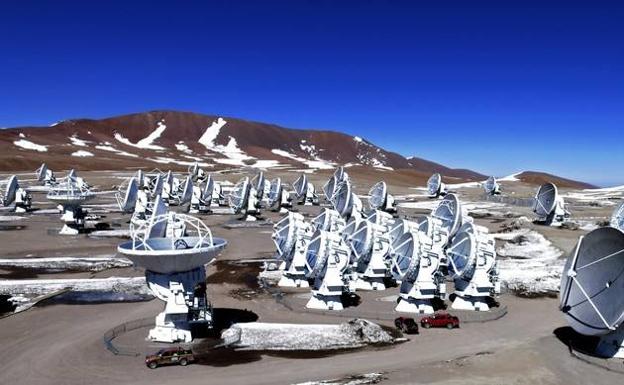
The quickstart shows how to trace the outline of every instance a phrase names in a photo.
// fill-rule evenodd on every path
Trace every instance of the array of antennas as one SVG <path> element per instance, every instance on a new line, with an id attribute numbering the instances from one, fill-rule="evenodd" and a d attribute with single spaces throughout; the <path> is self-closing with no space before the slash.
<path id="1" fill-rule="evenodd" d="M 389 279 L 400 283 L 398 311 L 421 313 L 433 313 L 435 298 L 446 298 L 445 277 L 453 278 L 455 285 L 453 308 L 486 311 L 491 298 L 500 292 L 495 257 L 494 241 L 485 228 L 473 224 L 472 219 L 464 214 L 456 194 L 447 194 L 429 216 L 413 221 L 393 217 L 396 207 L 384 181 L 376 184 L 369 191 L 369 210 L 365 210 L 360 199 L 354 192 L 350 180 L 343 169 L 338 169 L 330 178 L 323 189 L 332 208 L 323 208 L 318 216 L 308 223 L 300 213 L 289 212 L 274 227 L 273 237 L 282 274 L 279 286 L 311 287 L 312 296 L 306 307 L 310 308 L 340 310 L 343 306 L 341 299 L 344 294 L 360 290 L 384 290 Z"/>
<path id="2" fill-rule="evenodd" d="M 76 235 L 84 228 L 87 214 L 81 207 L 86 201 L 93 199 L 95 195 L 91 190 L 91 186 L 72 169 L 68 173 L 66 177 L 57 180 L 55 184 L 51 185 L 46 197 L 49 200 L 57 204 L 61 213 L 61 220 L 65 223 L 59 234 L 70 235 Z"/>

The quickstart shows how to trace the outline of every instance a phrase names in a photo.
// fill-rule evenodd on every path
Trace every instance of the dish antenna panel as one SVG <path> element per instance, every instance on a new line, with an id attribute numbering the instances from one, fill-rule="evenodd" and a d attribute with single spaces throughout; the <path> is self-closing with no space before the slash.
<path id="1" fill-rule="evenodd" d="M 380 181 L 371 188 L 369 192 L 369 196 L 368 200 L 370 209 L 373 210 L 381 210 L 390 213 L 396 213 L 397 211 L 395 200 L 393 196 L 388 193 L 387 185 L 384 181 Z"/>
<path id="2" fill-rule="evenodd" d="M 335 171 L 331 177 L 328 180 L 323 187 L 323 191 L 325 196 L 326 201 L 330 202 L 335 193 L 338 186 L 341 182 L 349 180 L 349 177 L 344 168 L 345 167 L 339 166 Z"/>
<path id="3" fill-rule="evenodd" d="M 610 223 L 611 226 L 623 232 L 624 232 L 624 202 L 622 202 L 615 210 L 613 213 Z"/>
<path id="4" fill-rule="evenodd" d="M 465 225 L 463 231 L 458 233 L 453 239 L 447 250 L 448 270 L 455 282 L 455 299 L 452 305 L 454 309 L 464 310 L 489 311 L 488 299 L 500 293 L 497 270 L 495 262 L 496 255 L 494 239 L 487 232 L 485 227 Z"/>
<path id="5" fill-rule="evenodd" d="M 343 305 L 341 299 L 342 294 L 347 290 L 343 276 L 349 264 L 349 248 L 339 234 L 320 230 L 316 230 L 311 237 L 306 250 L 306 275 L 308 279 L 313 279 L 314 283 L 312 287 L 312 296 L 306 306 L 308 308 L 326 310 L 343 310 Z"/>
<path id="6" fill-rule="evenodd" d="M 439 270 L 442 254 L 441 249 L 433 247 L 433 241 L 420 231 L 410 231 L 403 234 L 392 243 L 390 252 L 391 260 L 391 272 L 394 279 L 401 282 L 399 294 L 399 300 L 395 310 L 399 312 L 429 314 L 434 312 L 433 302 L 434 298 L 444 298 L 446 292 L 444 278 Z"/>
<path id="7" fill-rule="evenodd" d="M 447 193 L 446 185 L 442 182 L 442 178 L 439 173 L 435 173 L 428 179 L 427 184 L 427 192 L 431 198 L 435 198 L 446 195 Z"/>
<path id="8" fill-rule="evenodd" d="M 188 173 L 191 178 L 194 182 L 198 181 L 203 181 L 206 177 L 206 172 L 200 167 L 198 162 L 195 162 L 194 164 L 188 167 Z"/>
<path id="9" fill-rule="evenodd" d="M 147 183 L 146 184 L 146 179 L 147 179 L 144 174 L 143 170 L 139 169 L 136 173 L 134 177 L 136 179 L 137 185 L 138 188 L 141 189 L 145 187 Z"/>
<path id="10" fill-rule="evenodd" d="M 132 240 L 118 245 L 118 251 L 132 261 L 134 265 L 145 268 L 148 286 L 154 295 L 166 303 L 164 311 L 156 316 L 156 326 L 149 331 L 148 339 L 152 341 L 172 343 L 179 342 L 190 342 L 192 338 L 191 329 L 193 325 L 201 325 L 209 328 L 213 326 L 212 308 L 207 299 L 205 283 L 206 276 L 205 265 L 212 262 L 221 251 L 226 247 L 227 243 L 224 239 L 214 238 L 208 227 L 198 219 L 187 215 L 170 212 L 165 214 L 156 216 L 149 222 L 131 230 Z M 152 228 L 165 226 L 169 223 L 183 223 L 184 227 L 192 230 L 192 234 L 182 236 L 152 237 Z"/>
<path id="11" fill-rule="evenodd" d="M 2 206 L 6 207 L 14 203 L 15 203 L 15 213 L 23 213 L 27 211 L 31 208 L 32 197 L 25 188 L 20 187 L 18 179 L 14 174 L 0 187 L 0 197 Z"/>
<path id="12" fill-rule="evenodd" d="M 60 205 L 62 214 L 61 219 L 65 223 L 59 234 L 64 235 L 75 235 L 79 233 L 80 229 L 84 228 L 86 213 L 82 210 L 81 205 L 85 202 L 94 198 L 95 194 L 90 191 L 90 187 L 82 179 L 75 176 L 75 172 L 71 170 L 67 177 L 60 180 L 59 183 L 51 188 L 46 197 L 49 200 Z"/>
<path id="13" fill-rule="evenodd" d="M 309 182 L 306 174 L 301 174 L 299 178 L 298 177 L 292 186 L 294 190 L 297 201 L 298 204 L 309 205 L 318 205 L 318 197 L 315 191 L 314 185 L 310 182 Z"/>
<path id="14" fill-rule="evenodd" d="M 384 280 L 387 275 L 387 266 L 385 260 L 386 255 L 389 252 L 391 240 L 389 235 L 390 229 L 393 223 L 393 219 L 391 215 L 385 212 L 379 211 L 374 211 L 366 220 L 362 220 L 357 226 L 356 230 L 348 237 L 348 242 L 355 257 L 355 271 L 356 279 L 354 283 L 356 289 L 367 290 L 385 290 Z"/>
<path id="15" fill-rule="evenodd" d="M 569 215 L 565 208 L 565 203 L 563 197 L 559 196 L 556 185 L 552 183 L 546 183 L 539 188 L 534 199 L 534 204 L 533 211 L 538 217 L 538 221 L 542 222 L 546 225 L 551 225 L 556 222 L 559 223 L 563 222 Z"/>
<path id="16" fill-rule="evenodd" d="M 136 177 L 131 177 L 127 187 L 122 199 L 121 191 L 118 191 L 115 196 L 119 207 L 123 213 L 133 213 L 135 212 L 138 199 L 139 191 L 138 183 Z"/>
<path id="17" fill-rule="evenodd" d="M 494 176 L 490 176 L 486 181 L 483 186 L 486 194 L 489 195 L 495 195 L 500 194 L 500 186 Z"/>
<path id="18" fill-rule="evenodd" d="M 363 209 L 362 203 L 358 196 L 353 193 L 350 182 L 344 181 L 339 186 L 332 200 L 334 205 L 335 210 L 339 212 L 342 217 L 347 219 L 353 216 L 361 218 Z"/>
<path id="19" fill-rule="evenodd" d="M 244 219 L 248 221 L 255 221 L 260 213 L 259 208 L 259 204 L 255 190 L 251 185 L 248 177 L 244 177 L 235 185 L 229 197 L 230 205 L 236 215 L 240 213 L 244 214 Z"/>
<path id="20" fill-rule="evenodd" d="M 251 181 L 251 185 L 256 192 L 256 197 L 260 202 L 268 196 L 268 191 L 270 187 L 269 183 L 266 179 L 263 172 L 259 171 L 254 177 Z"/>
<path id="21" fill-rule="evenodd" d="M 164 179 L 164 175 L 160 173 L 159 172 L 153 180 L 150 187 L 150 194 L 152 198 L 157 196 L 161 196 L 163 192 Z"/>
<path id="22" fill-rule="evenodd" d="M 287 212 L 292 206 L 292 200 L 289 194 L 284 187 L 281 181 L 281 178 L 277 177 L 271 181 L 268 196 L 268 204 L 272 211 Z"/>
<path id="23" fill-rule="evenodd" d="M 181 206 L 186 205 L 191 203 L 191 201 L 193 193 L 193 180 L 191 176 L 187 176 L 183 185 L 182 184 L 182 189 L 180 194 L 179 195 L 179 199 L 178 204 Z"/>
<path id="24" fill-rule="evenodd" d="M 55 184 L 56 183 L 56 179 L 52 170 L 49 169 L 45 163 L 43 163 L 36 171 L 37 178 L 40 183 L 41 181 L 44 186 L 50 186 Z"/>
<path id="25" fill-rule="evenodd" d="M 439 244 L 443 247 L 446 246 L 449 241 L 457 232 L 461 225 L 463 220 L 461 203 L 455 194 L 450 193 L 444 197 L 433 211 L 431 217 L 427 219 L 427 223 L 422 225 L 426 227 L 429 235 L 434 243 Z"/>
<path id="26" fill-rule="evenodd" d="M 563 313 L 569 325 L 577 332 L 584 335 L 601 337 L 595 352 L 598 356 L 624 358 L 624 295 L 624 233 L 611 227 L 604 227 L 592 231 L 585 236 L 581 236 L 574 251 L 568 258 L 564 267 L 560 289 L 560 309 Z"/>
<path id="27" fill-rule="evenodd" d="M 303 215 L 293 212 L 288 212 L 288 214 L 277 223 L 274 226 L 272 238 L 277 250 L 277 257 L 281 262 L 280 270 L 284 272 L 277 286 L 285 287 L 309 287 L 305 273 L 306 263 L 306 249 L 311 236 L 313 232 L 312 226 L 305 222 Z"/>
<path id="28" fill-rule="evenodd" d="M 335 210 L 328 208 L 323 208 L 318 216 L 312 219 L 312 225 L 315 230 L 319 230 L 342 233 L 342 232 L 345 227 L 346 223 L 339 213 Z"/>

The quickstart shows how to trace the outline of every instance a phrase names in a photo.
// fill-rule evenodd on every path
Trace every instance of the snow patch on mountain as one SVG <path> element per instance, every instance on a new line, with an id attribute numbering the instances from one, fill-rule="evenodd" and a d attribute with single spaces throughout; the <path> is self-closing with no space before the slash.
<path id="1" fill-rule="evenodd" d="M 123 151 L 117 149 L 111 146 L 110 143 L 106 142 L 105 144 L 95 146 L 95 148 L 101 150 L 116 153 L 116 154 L 135 158 L 139 158 L 137 154 L 133 154 Z"/>
<path id="2" fill-rule="evenodd" d="M 77 135 L 72 135 L 74 136 L 69 137 L 69 139 L 72 145 L 78 146 L 81 147 L 88 147 L 88 141 L 78 138 Z"/>
<path id="3" fill-rule="evenodd" d="M 159 150 L 163 150 L 164 148 L 160 146 L 153 144 L 154 141 L 160 137 L 165 130 L 166 126 L 163 119 L 162 121 L 157 122 L 157 126 L 155 130 L 146 137 L 140 140 L 136 143 L 133 143 L 129 140 L 119 133 L 114 134 L 115 139 L 122 143 L 126 145 L 143 149 Z"/>
<path id="4" fill-rule="evenodd" d="M 203 145 L 208 149 L 212 149 L 212 148 L 216 147 L 215 141 L 219 134 L 222 127 L 224 127 L 227 122 L 222 118 L 218 118 L 217 121 L 214 121 L 211 126 L 207 128 L 203 135 L 199 138 L 198 142 Z"/>
<path id="5" fill-rule="evenodd" d="M 73 152 L 71 155 L 71 156 L 78 157 L 90 157 L 95 156 L 90 152 L 82 150 L 78 150 L 80 151 Z"/>
<path id="6" fill-rule="evenodd" d="M 176 149 L 181 152 L 188 153 L 186 154 L 190 154 L 193 152 L 183 141 L 179 141 L 179 142 L 175 144 Z"/>
<path id="7" fill-rule="evenodd" d="M 311 160 L 300 157 L 296 155 L 283 150 L 277 149 L 271 149 L 272 153 L 276 154 L 276 155 L 291 159 L 305 164 L 310 168 L 319 169 L 331 169 L 335 168 L 335 163 L 327 161 L 317 157 L 316 159 Z"/>
<path id="8" fill-rule="evenodd" d="M 25 149 L 32 150 L 40 152 L 47 152 L 47 146 L 43 145 L 40 145 L 24 139 L 19 140 L 12 142 L 17 146 Z"/>
<path id="9" fill-rule="evenodd" d="M 519 175 L 523 173 L 525 171 L 521 171 L 498 179 L 496 180 L 498 181 L 510 181 L 510 182 L 514 181 L 518 181 L 520 180 L 516 177 Z"/>

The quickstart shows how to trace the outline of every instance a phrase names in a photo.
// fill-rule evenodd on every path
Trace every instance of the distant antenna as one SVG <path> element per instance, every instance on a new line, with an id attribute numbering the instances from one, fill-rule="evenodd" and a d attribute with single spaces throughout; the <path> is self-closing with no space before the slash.
<path id="1" fill-rule="evenodd" d="M 546 225 L 563 222 L 570 215 L 565 208 L 563 197 L 559 196 L 556 185 L 552 183 L 546 183 L 539 188 L 534 199 L 534 204 L 533 211 L 538 217 L 538 221 L 539 221 Z"/>
<path id="2" fill-rule="evenodd" d="M 481 311 L 489 311 L 488 298 L 497 294 L 497 273 L 495 267 L 495 260 L 496 256 L 494 239 L 487 233 L 487 229 L 483 227 L 468 226 L 464 226 L 465 231 L 457 233 L 447 250 L 448 266 L 455 283 L 455 299 L 452 306 L 455 309 Z"/>
<path id="3" fill-rule="evenodd" d="M 340 214 L 335 210 L 327 208 L 323 208 L 318 216 L 312 219 L 312 224 L 315 230 L 320 230 L 334 232 L 342 232 L 346 224 L 344 220 Z"/>
<path id="4" fill-rule="evenodd" d="M 624 232 L 624 202 L 622 202 L 615 210 L 613 213 L 610 223 L 611 226 L 623 232 Z"/>
<path id="5" fill-rule="evenodd" d="M 342 310 L 343 306 L 341 298 L 342 294 L 347 290 L 343 276 L 349 264 L 349 248 L 339 234 L 320 230 L 316 230 L 312 236 L 307 248 L 306 255 L 306 271 L 308 279 L 314 279 L 314 283 L 312 289 L 312 296 L 306 306 L 308 308 L 326 310 Z"/>
<path id="6" fill-rule="evenodd" d="M 244 214 L 244 219 L 248 221 L 255 221 L 260 214 L 259 208 L 259 204 L 255 190 L 251 185 L 248 177 L 244 177 L 235 185 L 229 197 L 230 206 L 236 214 L 240 213 Z"/>
<path id="7" fill-rule="evenodd" d="M 287 212 L 292 206 L 292 200 L 289 193 L 285 189 L 281 181 L 281 178 L 277 177 L 271 181 L 268 196 L 268 204 L 272 211 Z"/>
<path id="8" fill-rule="evenodd" d="M 575 249 L 568 258 L 563 270 L 560 292 L 560 309 L 564 314 L 569 325 L 578 333 L 590 336 L 600 336 L 600 341 L 596 348 L 596 354 L 603 357 L 624 358 L 624 295 L 624 233 L 611 227 L 604 227 L 592 231 L 585 236 L 581 236 Z"/>
<path id="9" fill-rule="evenodd" d="M 462 223 L 462 211 L 461 204 L 456 195 L 451 193 L 446 195 L 438 205 L 432 212 L 431 219 L 434 223 L 430 224 L 435 232 L 437 230 L 442 234 L 438 235 L 448 241 L 456 234 Z M 432 239 L 436 242 L 436 235 Z"/>
<path id="10" fill-rule="evenodd" d="M 486 181 L 483 186 L 486 194 L 491 195 L 495 195 L 500 194 L 500 186 L 494 176 L 490 176 Z"/>
<path id="11" fill-rule="evenodd" d="M 146 183 L 145 182 L 145 177 L 143 172 L 140 168 L 136 173 L 134 178 L 135 178 L 137 183 L 137 187 L 140 189 L 144 187 L 145 187 Z"/>
<path id="12" fill-rule="evenodd" d="M 135 210 L 139 192 L 138 183 L 136 177 L 131 177 L 122 200 L 120 190 L 116 194 L 116 199 L 120 208 L 122 212 L 127 213 L 133 213 Z"/>
<path id="13" fill-rule="evenodd" d="M 396 204 L 393 196 L 388 193 L 387 185 L 384 181 L 380 181 L 371 188 L 369 192 L 369 198 L 368 200 L 371 210 L 381 210 L 390 213 L 397 213 Z"/>
<path id="14" fill-rule="evenodd" d="M 156 326 L 149 331 L 148 339 L 152 341 L 171 343 L 180 342 L 191 342 L 192 338 L 191 329 L 195 326 L 210 329 L 214 326 L 212 308 L 207 299 L 205 281 L 206 274 L 204 266 L 212 261 L 228 245 L 224 239 L 214 238 L 206 225 L 198 219 L 187 215 L 170 212 L 165 214 L 154 216 L 150 222 L 131 230 L 133 240 L 118 245 L 118 251 L 132 261 L 134 265 L 145 268 L 148 286 L 154 295 L 166 303 L 165 309 L 156 318 Z M 187 229 L 193 229 L 193 234 L 178 236 L 155 236 L 154 227 L 165 227 L 174 222 Z"/>
<path id="15" fill-rule="evenodd" d="M 164 182 L 164 175 L 160 173 L 158 173 L 151 184 L 150 189 L 150 194 L 152 198 L 162 195 Z"/>
<path id="16" fill-rule="evenodd" d="M 300 213 L 288 212 L 279 222 L 275 224 L 272 238 L 276 246 L 277 252 L 277 257 L 284 265 L 280 267 L 283 273 L 278 285 L 284 287 L 309 287 L 305 274 L 306 260 L 306 248 L 312 234 L 313 230 L 311 226 L 305 222 L 304 217 Z"/>
<path id="17" fill-rule="evenodd" d="M 56 179 L 52 170 L 48 169 L 47 165 L 44 162 L 36 171 L 37 178 L 40 183 L 41 181 L 44 186 L 50 186 L 55 184 L 56 183 Z"/>
<path id="18" fill-rule="evenodd" d="M 5 185 L 3 189 L 2 200 L 2 204 L 5 208 L 15 201 L 17 189 L 19 188 L 17 177 L 13 174 L 8 180 Z"/>
<path id="19" fill-rule="evenodd" d="M 178 204 L 181 206 L 190 204 L 191 202 L 193 191 L 193 180 L 191 176 L 190 175 L 186 177 L 186 178 L 179 196 Z"/>
<path id="20" fill-rule="evenodd" d="M 335 210 L 339 212 L 343 218 L 349 219 L 352 216 L 362 217 L 362 204 L 360 199 L 352 191 L 350 182 L 344 181 L 339 185 L 335 194 L 332 200 Z"/>
<path id="21" fill-rule="evenodd" d="M 428 179 L 427 184 L 427 190 L 430 197 L 435 198 L 446 195 L 447 191 L 444 183 L 442 183 L 442 178 L 439 173 L 435 173 Z"/>
<path id="22" fill-rule="evenodd" d="M 298 204 L 309 205 L 319 205 L 318 197 L 315 191 L 314 185 L 310 182 L 309 182 L 306 174 L 302 173 L 298 179 L 294 182 L 292 186 L 294 190 L 296 198 Z"/>
<path id="23" fill-rule="evenodd" d="M 349 180 L 349 176 L 348 175 L 342 166 L 337 168 L 333 174 L 326 183 L 323 187 L 323 191 L 325 196 L 326 201 L 330 202 L 335 193 L 338 186 L 341 182 Z"/>
<path id="24" fill-rule="evenodd" d="M 268 183 L 265 178 L 264 173 L 261 171 L 254 176 L 255 177 L 251 180 L 251 184 L 256 193 L 256 198 L 260 201 L 262 201 L 265 197 L 265 191 L 266 191 L 268 187 Z"/>
<path id="25" fill-rule="evenodd" d="M 66 223 L 59 233 L 65 235 L 74 235 L 78 234 L 85 224 L 85 219 L 86 213 L 82 210 L 81 205 L 85 202 L 96 197 L 90 190 L 90 186 L 80 178 L 76 177 L 72 169 L 67 177 L 60 180 L 59 183 L 51 188 L 47 195 L 47 199 L 62 206 L 62 213 L 61 220 Z"/>

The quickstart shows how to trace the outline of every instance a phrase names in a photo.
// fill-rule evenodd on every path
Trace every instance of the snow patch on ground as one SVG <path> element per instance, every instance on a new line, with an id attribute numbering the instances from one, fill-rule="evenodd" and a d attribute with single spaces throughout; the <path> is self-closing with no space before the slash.
<path id="1" fill-rule="evenodd" d="M 117 258 L 113 256 L 104 256 L 102 257 L 62 257 L 40 258 L 3 259 L 0 259 L 0 268 L 9 268 L 13 267 L 44 270 L 62 270 L 85 271 L 97 272 L 108 269 L 126 267 L 132 266 L 132 264 L 127 258 Z"/>
<path id="2" fill-rule="evenodd" d="M 301 383 L 295 384 L 293 385 L 367 385 L 378 384 L 382 382 L 385 378 L 383 373 L 365 373 L 367 374 L 355 375 L 350 375 L 342 378 L 338 378 L 327 380 L 313 381 L 309 381 Z"/>
<path id="3" fill-rule="evenodd" d="M 24 217 L 20 216 L 0 216 L 0 222 L 19 221 L 24 219 Z"/>
<path id="4" fill-rule="evenodd" d="M 23 139 L 22 139 L 12 142 L 17 146 L 25 149 L 38 151 L 39 152 L 47 152 L 47 146 L 36 144 L 30 141 Z"/>
<path id="5" fill-rule="evenodd" d="M 26 138 L 25 134 L 20 132 L 19 135 L 20 138 Z"/>
<path id="6" fill-rule="evenodd" d="M 493 234 L 496 239 L 507 241 L 497 251 L 499 272 L 502 286 L 515 293 L 522 296 L 539 296 L 543 295 L 556 296 L 559 290 L 562 271 L 565 260 L 560 258 L 563 253 L 541 234 L 535 231 L 527 229 L 523 229 L 509 233 Z"/>
<path id="7" fill-rule="evenodd" d="M 230 328 L 222 332 L 222 337 L 226 345 L 253 350 L 310 350 L 314 351 L 339 349 L 358 348 L 369 344 L 392 343 L 394 339 L 379 326 L 366 320 L 355 319 L 348 322 L 340 324 L 295 324 L 263 323 L 259 322 L 235 324 Z"/>
<path id="8" fill-rule="evenodd" d="M 78 157 L 90 157 L 95 156 L 90 152 L 82 150 L 78 150 L 80 151 L 73 152 L 71 155 L 71 156 Z"/>
<path id="9" fill-rule="evenodd" d="M 129 140 L 119 133 L 115 133 L 114 136 L 116 140 L 127 145 L 143 149 L 159 150 L 163 150 L 164 148 L 160 146 L 153 144 L 154 141 L 160 137 L 165 130 L 166 126 L 163 119 L 162 121 L 157 122 L 157 126 L 155 130 L 146 137 L 140 140 L 136 143 L 133 143 Z"/>
<path id="10" fill-rule="evenodd" d="M 618 202 L 614 200 L 624 198 L 624 186 L 614 186 L 614 187 L 595 189 L 586 189 L 575 191 L 571 191 L 562 195 L 566 199 L 574 200 L 585 203 L 591 203 L 600 206 L 612 206 L 618 204 Z"/>
<path id="11" fill-rule="evenodd" d="M 447 187 L 450 189 L 472 188 L 481 187 L 481 183 L 479 182 L 464 182 L 466 183 L 448 184 L 447 183 Z"/>

